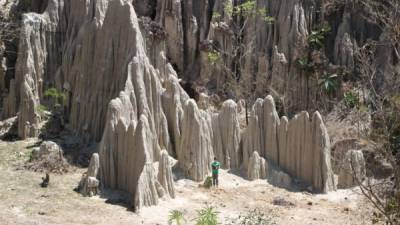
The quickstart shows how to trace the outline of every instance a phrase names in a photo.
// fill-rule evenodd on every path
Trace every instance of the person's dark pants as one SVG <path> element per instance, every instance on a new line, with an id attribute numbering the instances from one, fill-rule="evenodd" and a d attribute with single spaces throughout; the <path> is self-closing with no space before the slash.
<path id="1" fill-rule="evenodd" d="M 212 174 L 212 180 L 213 186 L 217 186 L 218 188 L 218 174 Z"/>

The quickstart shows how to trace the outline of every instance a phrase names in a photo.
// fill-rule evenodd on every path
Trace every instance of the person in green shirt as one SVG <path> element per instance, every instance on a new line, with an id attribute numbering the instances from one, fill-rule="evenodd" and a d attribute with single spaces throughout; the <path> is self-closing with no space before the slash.
<path id="1" fill-rule="evenodd" d="M 220 162 L 218 162 L 216 157 L 214 157 L 214 160 L 211 165 L 212 169 L 212 180 L 213 186 L 219 187 L 218 186 L 218 178 L 220 166 Z"/>

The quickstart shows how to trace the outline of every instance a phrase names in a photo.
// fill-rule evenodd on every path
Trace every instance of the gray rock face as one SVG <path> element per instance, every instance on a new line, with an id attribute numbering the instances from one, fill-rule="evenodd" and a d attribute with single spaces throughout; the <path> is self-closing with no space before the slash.
<path id="1" fill-rule="evenodd" d="M 272 184 L 279 187 L 286 188 L 290 188 L 292 184 L 292 178 L 286 173 L 282 171 L 273 169 L 268 170 L 270 171 L 268 177 L 268 181 Z"/>
<path id="2" fill-rule="evenodd" d="M 20 96 L 21 96 L 20 109 L 18 116 L 18 136 L 23 139 L 30 137 L 34 137 L 38 135 L 39 126 L 40 118 L 37 111 L 38 101 L 37 97 L 35 94 L 35 90 L 31 88 L 34 84 L 34 81 L 26 74 L 24 82 L 20 90 L 21 91 Z"/>
<path id="3" fill-rule="evenodd" d="M 359 183 L 362 183 L 365 178 L 366 174 L 365 162 L 363 154 L 361 150 L 350 150 L 345 154 L 338 177 L 338 187 L 341 188 L 348 188 L 353 187 L 359 185 Z"/>
<path id="4" fill-rule="evenodd" d="M 167 193 L 170 197 L 175 198 L 175 191 L 173 178 L 172 174 L 171 165 L 170 159 L 167 150 L 162 150 L 161 155 L 159 163 L 158 176 L 158 180 L 164 191 L 164 193 Z"/>
<path id="5" fill-rule="evenodd" d="M 199 109 L 193 99 L 187 101 L 184 107 L 184 119 L 182 125 L 182 136 L 180 146 L 177 152 L 177 157 L 179 165 L 188 176 L 196 181 L 201 181 L 210 173 L 210 165 L 214 155 L 212 146 L 213 142 L 211 119 L 209 114 Z"/>
<path id="6" fill-rule="evenodd" d="M 250 158 L 247 170 L 247 175 L 250 180 L 263 179 L 267 178 L 267 168 L 265 159 L 259 156 L 258 152 L 255 151 Z"/>
<path id="7" fill-rule="evenodd" d="M 289 121 L 284 117 L 280 120 L 276 111 L 274 102 L 272 97 L 268 96 L 264 100 L 258 99 L 253 107 L 252 116 L 249 121 L 249 125 L 243 135 L 243 155 L 244 165 L 247 166 L 247 162 L 251 151 L 257 151 L 263 157 L 279 167 L 286 171 L 292 176 L 300 179 L 314 187 L 316 191 L 323 192 L 331 191 L 336 189 L 330 159 L 330 144 L 328 135 L 320 115 L 317 111 L 310 120 L 308 113 L 304 112 L 296 115 L 293 119 Z"/>
<path id="8" fill-rule="evenodd" d="M 240 151 L 240 129 L 237 109 L 237 105 L 233 100 L 228 100 L 222 104 L 221 111 L 213 117 L 212 125 L 213 123 L 213 147 L 214 153 L 217 158 L 222 164 L 222 168 L 230 169 L 231 168 L 240 168 L 242 155 Z"/>
<path id="9" fill-rule="evenodd" d="M 16 88 L 15 81 L 13 78 L 10 82 L 10 90 L 8 94 L 3 100 L 3 113 L 2 115 L 3 119 L 9 118 L 17 115 L 17 105 L 16 98 L 17 100 L 16 93 Z"/>
<path id="10" fill-rule="evenodd" d="M 59 145 L 53 142 L 49 141 L 47 142 L 43 142 L 38 150 L 32 152 L 32 160 L 37 160 L 50 157 L 53 158 L 57 158 L 60 160 L 64 160 L 63 157 L 63 152 L 59 146 Z"/>
<path id="11" fill-rule="evenodd" d="M 83 175 L 81 180 L 79 184 L 79 192 L 85 196 L 91 196 L 95 194 L 97 194 L 97 190 L 99 186 L 98 173 L 100 168 L 99 155 L 98 153 L 94 153 L 91 158 L 87 172 Z"/>

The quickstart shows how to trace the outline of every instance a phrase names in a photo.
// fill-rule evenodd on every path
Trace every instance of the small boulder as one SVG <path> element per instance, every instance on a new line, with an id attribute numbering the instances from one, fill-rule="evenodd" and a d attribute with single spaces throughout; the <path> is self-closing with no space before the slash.
<path id="1" fill-rule="evenodd" d="M 365 162 L 364 157 L 362 151 L 358 150 L 349 150 L 346 154 L 342 163 L 338 178 L 338 187 L 341 188 L 348 188 L 353 187 L 357 185 L 364 180 L 366 175 Z"/>
<path id="2" fill-rule="evenodd" d="M 31 153 L 29 161 L 26 163 L 25 168 L 38 172 L 64 173 L 68 171 L 69 164 L 68 164 L 63 155 L 64 155 L 63 151 L 58 144 L 50 141 L 46 141 L 41 144 L 39 148 L 34 148 Z"/>
<path id="3" fill-rule="evenodd" d="M 264 158 L 260 157 L 258 152 L 256 151 L 255 150 L 249 160 L 247 172 L 247 176 L 249 180 L 265 179 L 266 177 L 266 162 Z"/>
<path id="4" fill-rule="evenodd" d="M 292 183 L 292 178 L 286 173 L 282 171 L 274 169 L 270 169 L 269 179 L 268 179 L 270 183 L 276 186 L 284 188 L 290 188 Z"/>
<path id="5" fill-rule="evenodd" d="M 87 172 L 83 174 L 78 188 L 79 192 L 85 196 L 90 196 L 90 197 L 97 194 L 98 193 L 99 181 L 97 178 L 98 172 L 100 166 L 99 161 L 99 157 L 98 153 L 94 153 L 91 158 L 89 166 Z"/>

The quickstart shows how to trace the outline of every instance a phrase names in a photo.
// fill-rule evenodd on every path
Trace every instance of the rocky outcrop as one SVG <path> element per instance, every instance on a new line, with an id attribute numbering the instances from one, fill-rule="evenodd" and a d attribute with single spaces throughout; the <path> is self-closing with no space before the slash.
<path id="1" fill-rule="evenodd" d="M 3 102 L 3 109 L 2 118 L 4 119 L 12 117 L 17 115 L 17 105 L 16 98 L 17 100 L 16 93 L 16 88 L 15 81 L 14 79 L 10 81 L 10 86 L 8 95 L 4 97 Z"/>
<path id="2" fill-rule="evenodd" d="M 98 153 L 94 153 L 91 158 L 87 172 L 83 175 L 79 184 L 79 192 L 85 196 L 92 196 L 96 194 L 97 194 L 98 189 L 99 185 L 98 174 L 100 166 L 99 157 Z"/>
<path id="3" fill-rule="evenodd" d="M 166 194 L 173 198 L 175 198 L 175 193 L 174 182 L 172 173 L 171 164 L 168 153 L 166 150 L 162 150 L 159 162 L 158 177 L 158 181 Z"/>
<path id="4" fill-rule="evenodd" d="M 31 153 L 29 161 L 24 165 L 26 169 L 32 170 L 37 172 L 56 173 L 61 174 L 69 171 L 69 164 L 63 155 L 64 153 L 60 146 L 56 143 L 51 141 L 46 141 L 41 144 L 39 148 L 34 148 Z"/>
<path id="5" fill-rule="evenodd" d="M 231 168 L 239 168 L 241 164 L 241 160 L 242 156 L 240 149 L 240 141 L 241 137 L 237 107 L 237 104 L 232 100 L 228 100 L 223 103 L 221 109 L 219 113 L 213 116 L 212 124 L 213 124 L 212 131 L 213 129 L 213 149 L 215 157 L 222 163 L 222 168 L 230 169 Z"/>
<path id="6" fill-rule="evenodd" d="M 247 170 L 247 175 L 248 179 L 252 180 L 261 179 L 265 179 L 267 176 L 267 168 L 265 159 L 259 156 L 258 152 L 255 151 L 250 158 Z"/>
<path id="7" fill-rule="evenodd" d="M 31 87 L 34 86 L 34 81 L 27 75 L 26 75 L 22 86 L 20 90 L 20 94 L 21 98 L 20 107 L 18 117 L 18 136 L 23 139 L 29 137 L 33 137 L 38 136 L 39 131 L 39 127 L 40 117 L 37 111 L 38 104 L 38 100 L 35 94 L 36 91 Z"/>
<path id="8" fill-rule="evenodd" d="M 39 149 L 35 149 L 32 151 L 31 160 L 38 160 L 49 157 L 53 158 L 57 158 L 56 162 L 57 161 L 62 161 L 64 160 L 63 156 L 63 152 L 58 144 L 54 143 L 55 142 L 47 141 L 49 142 L 44 142 L 41 144 Z"/>
<path id="9" fill-rule="evenodd" d="M 365 162 L 363 154 L 361 150 L 349 150 L 345 155 L 341 165 L 340 170 L 338 177 L 338 187 L 341 188 L 348 188 L 356 186 L 363 182 L 365 178 L 366 174 Z"/>
<path id="10" fill-rule="evenodd" d="M 169 153 L 172 155 L 177 156 L 177 152 L 180 147 L 181 142 L 182 130 L 182 126 L 184 115 L 184 111 L 183 107 L 189 98 L 189 97 L 180 86 L 176 75 L 171 66 L 168 67 L 168 74 L 171 74 L 165 82 L 164 81 L 165 90 L 162 96 L 163 107 L 166 117 L 168 125 L 168 129 L 170 136 L 172 149 Z"/>
<path id="11" fill-rule="evenodd" d="M 292 187 L 292 178 L 286 173 L 280 170 L 275 170 L 277 169 L 270 168 L 269 171 L 268 179 L 269 183 L 270 183 L 276 186 L 284 188 L 288 188 L 288 189 Z"/>
<path id="12" fill-rule="evenodd" d="M 184 107 L 184 119 L 182 125 L 182 136 L 180 146 L 177 152 L 177 157 L 179 165 L 188 176 L 196 181 L 201 181 L 210 173 L 210 165 L 214 155 L 212 146 L 213 142 L 213 137 L 211 119 L 209 114 L 204 111 L 199 110 L 194 100 L 191 99 L 187 101 Z"/>
<path id="13" fill-rule="evenodd" d="M 275 107 L 274 101 L 272 97 L 268 95 L 264 100 L 258 99 L 253 107 L 249 124 L 243 136 L 243 153 L 244 165 L 247 166 L 246 162 L 249 157 L 251 151 L 257 151 L 260 155 L 272 163 L 286 171 L 292 176 L 300 179 L 314 187 L 316 191 L 325 192 L 335 190 L 334 176 L 331 168 L 330 155 L 330 140 L 319 112 L 315 112 L 311 120 L 307 112 L 303 112 L 296 115 L 290 121 L 285 117 L 279 120 Z"/>

